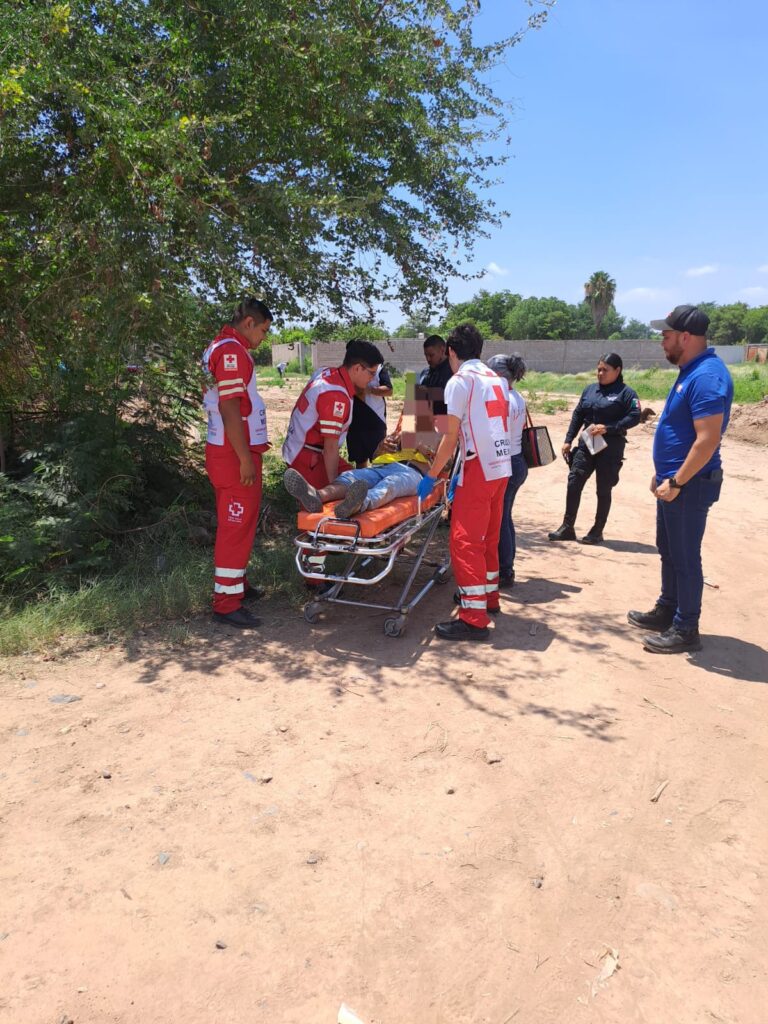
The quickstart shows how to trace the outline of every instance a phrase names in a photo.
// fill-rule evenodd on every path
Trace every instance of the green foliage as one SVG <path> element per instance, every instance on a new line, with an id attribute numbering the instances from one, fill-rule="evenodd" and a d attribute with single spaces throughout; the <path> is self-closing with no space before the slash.
<path id="1" fill-rule="evenodd" d="M 546 372 L 528 371 L 518 386 L 521 390 L 531 393 L 545 392 L 579 395 L 587 385 L 595 380 L 594 372 L 562 375 Z M 625 369 L 623 375 L 625 382 L 636 391 L 640 399 L 660 401 L 665 400 L 678 374 L 677 370 L 655 367 L 645 370 Z M 742 364 L 728 367 L 734 381 L 734 402 L 738 404 L 759 402 L 768 394 L 768 365 Z"/>
<path id="2" fill-rule="evenodd" d="M 507 318 L 521 300 L 521 296 L 506 290 L 492 293 L 484 289 L 478 292 L 470 301 L 452 305 L 448 307 L 442 326 L 443 331 L 447 333 L 454 327 L 463 322 L 470 322 L 476 325 L 486 339 L 492 336 L 506 337 L 505 331 Z"/>
<path id="3" fill-rule="evenodd" d="M 519 301 L 505 318 L 504 325 L 505 337 L 515 340 L 532 339 L 547 339 L 562 340 L 574 336 L 574 307 L 559 298 L 536 298 L 532 297 Z"/>

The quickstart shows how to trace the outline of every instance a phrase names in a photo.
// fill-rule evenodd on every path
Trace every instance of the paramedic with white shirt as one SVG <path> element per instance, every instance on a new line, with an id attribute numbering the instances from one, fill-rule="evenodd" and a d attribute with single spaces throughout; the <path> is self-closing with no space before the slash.
<path id="1" fill-rule="evenodd" d="M 499 612 L 499 566 L 498 543 L 506 483 L 511 474 L 511 443 L 509 431 L 509 398 L 507 382 L 480 361 L 483 339 L 473 324 L 461 324 L 447 338 L 448 355 L 453 375 L 446 386 L 447 428 L 428 473 L 421 481 L 417 492 L 422 501 L 434 489 L 436 478 L 460 443 L 462 463 L 452 509 L 450 543 L 451 560 L 460 598 L 459 618 L 435 625 L 436 636 L 449 640 L 485 640 L 489 635 L 489 615 Z"/>

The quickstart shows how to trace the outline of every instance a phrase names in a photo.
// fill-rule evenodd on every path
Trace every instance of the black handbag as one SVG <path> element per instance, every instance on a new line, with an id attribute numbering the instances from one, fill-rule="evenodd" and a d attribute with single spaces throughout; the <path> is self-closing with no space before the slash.
<path id="1" fill-rule="evenodd" d="M 526 407 L 526 425 L 522 432 L 522 453 L 527 466 L 531 468 L 547 465 L 556 460 L 555 452 L 546 426 L 537 427 L 533 425 L 530 413 Z"/>

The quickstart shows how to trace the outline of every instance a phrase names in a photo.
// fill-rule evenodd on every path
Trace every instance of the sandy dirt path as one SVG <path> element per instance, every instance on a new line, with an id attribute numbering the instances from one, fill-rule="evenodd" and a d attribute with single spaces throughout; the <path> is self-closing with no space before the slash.
<path id="1" fill-rule="evenodd" d="M 451 586 L 434 589 L 416 610 L 403 638 L 384 638 L 381 613 L 339 609 L 311 628 L 296 610 L 263 603 L 261 635 L 239 636 L 199 619 L 182 643 L 149 633 L 120 646 L 4 662 L 0 701 L 0 1022 L 13 1024 L 334 1024 L 342 1001 L 370 1024 L 766 1024 L 768 777 L 765 567 L 768 560 L 768 450 L 728 439 L 724 447 L 726 482 L 705 538 L 705 564 L 704 651 L 689 657 L 650 656 L 625 618 L 627 608 L 650 608 L 658 592 L 658 561 L 653 544 L 654 503 L 649 494 L 651 425 L 633 430 L 604 548 L 549 544 L 545 532 L 560 524 L 566 477 L 563 463 L 533 471 L 518 497 L 518 585 L 504 597 L 491 643 L 468 647 L 436 641 L 430 626 L 452 613 Z M 590 485 L 578 526 L 587 530 L 595 498 Z M 567 416 L 545 417 L 559 443 Z M 67 705 L 50 702 L 58 694 L 82 698 Z"/>

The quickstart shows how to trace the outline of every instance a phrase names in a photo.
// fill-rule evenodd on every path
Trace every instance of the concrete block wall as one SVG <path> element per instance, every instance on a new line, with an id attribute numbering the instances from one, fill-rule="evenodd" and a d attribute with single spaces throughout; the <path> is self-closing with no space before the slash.
<path id="1" fill-rule="evenodd" d="M 532 341 L 486 341 L 483 350 L 483 358 L 487 359 L 496 354 L 520 353 L 529 369 L 534 371 L 559 373 L 580 373 L 594 370 L 600 356 L 612 350 L 621 355 L 627 368 L 647 369 L 655 366 L 670 368 L 658 340 L 635 340 L 599 341 L 579 339 L 563 341 L 538 340 Z M 419 371 L 426 365 L 423 358 L 423 344 L 420 340 L 396 338 L 376 343 L 386 361 L 402 373 L 410 370 Z M 343 361 L 345 350 L 344 342 L 312 343 L 311 352 L 313 370 L 323 366 L 337 366 Z M 741 346 L 717 346 L 716 350 L 727 364 L 743 363 L 746 349 Z M 274 353 L 288 346 L 273 346 L 273 365 L 281 360 Z M 296 352 L 291 352 L 285 359 L 296 358 Z"/>

